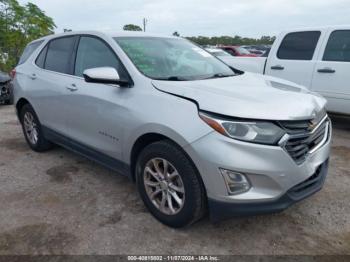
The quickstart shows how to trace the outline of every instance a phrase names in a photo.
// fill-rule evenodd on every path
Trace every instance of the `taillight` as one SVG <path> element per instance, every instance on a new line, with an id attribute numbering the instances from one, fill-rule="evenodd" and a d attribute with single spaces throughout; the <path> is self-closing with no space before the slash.
<path id="1" fill-rule="evenodd" d="M 16 74 L 16 69 L 14 69 L 10 71 L 10 76 L 13 80 L 15 78 Z"/>

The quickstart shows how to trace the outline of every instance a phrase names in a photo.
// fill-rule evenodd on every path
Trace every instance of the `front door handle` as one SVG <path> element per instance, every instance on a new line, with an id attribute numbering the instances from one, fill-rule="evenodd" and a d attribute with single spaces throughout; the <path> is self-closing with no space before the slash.
<path id="1" fill-rule="evenodd" d="M 334 69 L 330 68 L 324 68 L 316 70 L 320 73 L 335 73 L 336 71 Z"/>
<path id="2" fill-rule="evenodd" d="M 77 86 L 75 84 L 71 84 L 71 85 L 66 87 L 69 91 L 73 92 L 78 90 Z"/>
<path id="3" fill-rule="evenodd" d="M 271 69 L 274 70 L 284 70 L 284 67 L 280 65 L 274 65 L 276 66 L 271 66 Z"/>

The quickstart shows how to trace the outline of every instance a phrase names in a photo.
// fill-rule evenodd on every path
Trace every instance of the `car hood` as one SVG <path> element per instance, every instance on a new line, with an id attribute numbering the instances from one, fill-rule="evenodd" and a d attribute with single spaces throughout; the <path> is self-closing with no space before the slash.
<path id="1" fill-rule="evenodd" d="M 151 80 L 154 87 L 161 91 L 188 99 L 195 100 L 198 104 L 200 110 L 207 111 L 224 115 L 242 118 L 273 120 L 294 120 L 311 119 L 324 109 L 326 102 L 324 98 L 317 94 L 309 91 L 305 88 L 291 82 L 272 77 L 249 73 L 245 73 L 231 77 L 192 81 L 169 81 Z"/>

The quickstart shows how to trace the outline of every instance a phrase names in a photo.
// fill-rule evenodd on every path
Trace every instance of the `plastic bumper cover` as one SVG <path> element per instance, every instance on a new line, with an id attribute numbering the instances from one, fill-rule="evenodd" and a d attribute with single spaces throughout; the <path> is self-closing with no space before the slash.
<path id="1" fill-rule="evenodd" d="M 272 201 L 268 201 L 252 203 L 253 202 L 245 203 L 232 203 L 214 200 L 209 198 L 208 201 L 209 209 L 210 213 L 210 217 L 213 222 L 216 222 L 233 217 L 242 216 L 246 216 L 262 214 L 275 213 L 280 212 L 284 210 L 295 203 L 300 201 L 312 195 L 317 192 L 322 188 L 328 172 L 328 160 L 319 166 L 314 174 L 306 180 L 295 186 L 282 196 L 276 200 Z"/>

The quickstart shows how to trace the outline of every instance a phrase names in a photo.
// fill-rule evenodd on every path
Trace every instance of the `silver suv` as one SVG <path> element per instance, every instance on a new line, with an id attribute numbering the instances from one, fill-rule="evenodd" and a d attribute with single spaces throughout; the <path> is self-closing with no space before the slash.
<path id="1" fill-rule="evenodd" d="M 127 176 L 137 184 L 140 195 L 150 212 L 161 222 L 172 227 L 186 226 L 200 219 L 208 210 L 212 220 L 216 221 L 234 216 L 278 212 L 320 190 L 327 174 L 331 135 L 331 123 L 325 111 L 325 99 L 295 84 L 275 78 L 244 72 L 231 68 L 201 48 L 182 38 L 150 35 L 142 33 L 123 33 L 109 34 L 88 31 L 49 36 L 29 43 L 15 72 L 15 104 L 26 140 L 32 149 L 39 152 L 47 150 L 54 144 L 63 146 Z"/>

